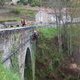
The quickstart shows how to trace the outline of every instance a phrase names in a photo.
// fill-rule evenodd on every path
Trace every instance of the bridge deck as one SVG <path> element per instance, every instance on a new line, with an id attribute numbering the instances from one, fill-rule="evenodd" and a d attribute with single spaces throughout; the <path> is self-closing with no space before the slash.
<path id="1" fill-rule="evenodd" d="M 22 27 L 10 28 L 0 29 L 0 32 L 11 31 L 22 30 L 29 30 L 35 28 L 33 27 L 28 26 L 26 27 Z"/>

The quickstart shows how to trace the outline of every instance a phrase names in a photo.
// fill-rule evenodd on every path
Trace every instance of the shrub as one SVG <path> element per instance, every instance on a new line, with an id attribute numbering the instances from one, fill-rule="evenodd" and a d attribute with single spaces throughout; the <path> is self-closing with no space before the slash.
<path id="1" fill-rule="evenodd" d="M 20 80 L 17 74 L 15 74 L 11 71 L 8 69 L 6 69 L 3 67 L 4 66 L 0 64 L 0 80 Z"/>
<path id="2" fill-rule="evenodd" d="M 40 5 L 41 5 L 39 1 L 35 1 L 31 3 L 32 8 L 33 7 L 37 6 L 40 7 Z"/>
<path id="3" fill-rule="evenodd" d="M 16 9 L 14 9 L 10 11 L 12 13 L 17 15 L 20 14 L 20 10 Z"/>

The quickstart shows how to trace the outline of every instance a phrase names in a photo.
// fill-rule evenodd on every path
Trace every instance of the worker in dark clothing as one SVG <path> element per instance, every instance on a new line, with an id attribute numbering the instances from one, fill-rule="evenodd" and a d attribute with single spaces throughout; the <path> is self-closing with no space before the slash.
<path id="1" fill-rule="evenodd" d="M 36 31 L 35 30 L 32 36 L 32 40 L 37 40 L 38 38 L 38 32 Z"/>
<path id="2" fill-rule="evenodd" d="M 26 22 L 24 18 L 22 21 L 21 19 L 21 25 L 24 26 L 26 25 Z"/>
<path id="3" fill-rule="evenodd" d="M 36 41 L 36 45 L 38 43 L 38 39 L 39 35 L 37 31 L 34 31 L 31 39 L 33 40 L 31 41 Z"/>

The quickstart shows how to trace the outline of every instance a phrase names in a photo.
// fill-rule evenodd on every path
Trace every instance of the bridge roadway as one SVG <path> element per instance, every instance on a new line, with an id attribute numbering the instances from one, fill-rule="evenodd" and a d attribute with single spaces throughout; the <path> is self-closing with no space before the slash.
<path id="1" fill-rule="evenodd" d="M 27 26 L 29 27 L 22 27 L 10 28 L 0 29 L 0 32 L 4 31 L 2 32 L 6 31 L 10 31 L 19 30 L 29 30 L 34 28 L 36 27 L 31 27 Z"/>

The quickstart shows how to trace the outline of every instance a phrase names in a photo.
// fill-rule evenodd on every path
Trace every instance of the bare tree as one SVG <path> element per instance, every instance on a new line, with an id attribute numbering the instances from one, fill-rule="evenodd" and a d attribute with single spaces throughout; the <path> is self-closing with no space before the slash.
<path id="1" fill-rule="evenodd" d="M 5 0 L 0 0 L 0 7 L 3 7 L 5 3 Z"/>

